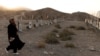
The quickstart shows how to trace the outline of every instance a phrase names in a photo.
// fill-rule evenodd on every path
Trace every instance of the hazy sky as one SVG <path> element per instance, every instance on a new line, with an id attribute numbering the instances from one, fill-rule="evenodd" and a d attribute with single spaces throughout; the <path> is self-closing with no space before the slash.
<path id="1" fill-rule="evenodd" d="M 85 12 L 83 11 L 88 12 L 93 12 L 91 11 L 95 12 L 93 11 L 99 11 L 100 9 L 100 0 L 0 0 L 0 5 L 1 5 L 5 6 L 9 8 L 20 7 L 25 7 L 35 10 L 47 7 L 50 7 L 58 10 L 64 12 L 70 12 L 68 13 L 77 11 L 81 11 Z"/>

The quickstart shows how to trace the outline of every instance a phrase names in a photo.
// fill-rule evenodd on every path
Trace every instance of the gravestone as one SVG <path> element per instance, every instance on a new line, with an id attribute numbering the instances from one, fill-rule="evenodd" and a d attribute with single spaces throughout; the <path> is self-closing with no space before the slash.
<path id="1" fill-rule="evenodd" d="M 22 32 L 22 25 L 21 21 L 22 23 L 22 18 L 18 20 L 18 31 Z"/>
<path id="2" fill-rule="evenodd" d="M 32 23 L 33 22 L 29 21 L 29 25 L 28 26 L 30 30 L 32 27 Z"/>

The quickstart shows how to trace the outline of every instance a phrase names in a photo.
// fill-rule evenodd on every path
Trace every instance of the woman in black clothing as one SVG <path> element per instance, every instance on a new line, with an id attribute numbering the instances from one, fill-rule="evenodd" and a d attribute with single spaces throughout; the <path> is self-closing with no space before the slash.
<path id="1" fill-rule="evenodd" d="M 17 50 L 21 50 L 25 43 L 22 42 L 19 38 L 18 33 L 17 35 L 18 29 L 17 31 L 16 25 L 14 19 L 11 19 L 9 20 L 10 24 L 8 26 L 8 40 L 10 44 L 6 49 L 6 52 L 12 49 L 14 54 L 18 54 L 17 51 Z"/>

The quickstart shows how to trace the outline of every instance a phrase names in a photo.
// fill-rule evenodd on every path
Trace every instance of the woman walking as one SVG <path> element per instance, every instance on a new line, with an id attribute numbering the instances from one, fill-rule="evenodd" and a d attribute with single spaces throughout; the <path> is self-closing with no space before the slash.
<path id="1" fill-rule="evenodd" d="M 8 37 L 9 45 L 6 49 L 7 54 L 9 50 L 13 50 L 14 55 L 15 54 L 20 54 L 16 51 L 21 50 L 25 43 L 20 40 L 18 34 L 17 35 L 18 29 L 17 31 L 16 25 L 14 19 L 11 19 L 9 20 L 10 24 L 8 26 Z"/>

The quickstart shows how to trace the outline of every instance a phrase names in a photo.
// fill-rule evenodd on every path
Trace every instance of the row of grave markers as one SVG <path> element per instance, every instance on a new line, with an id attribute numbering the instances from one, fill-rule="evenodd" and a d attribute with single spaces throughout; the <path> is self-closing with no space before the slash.
<path id="1" fill-rule="evenodd" d="M 33 15 L 32 16 L 31 20 L 32 18 L 32 20 L 28 21 L 28 24 L 25 26 L 29 29 L 34 28 L 45 25 L 49 25 L 63 21 L 64 21 L 64 18 L 59 20 L 59 19 L 48 20 L 44 20 L 40 19 L 42 20 L 36 19 L 38 20 L 33 20 Z M 23 20 L 24 15 L 25 17 L 25 12 L 23 12 L 19 15 L 12 16 L 14 17 L 14 18 L 17 22 L 17 26 L 19 31 L 23 31 L 23 28 L 26 28 L 22 26 L 26 25 L 24 23 L 25 20 Z M 48 16 L 47 17 L 48 19 Z"/>
<path id="2" fill-rule="evenodd" d="M 26 28 L 29 29 L 36 28 L 42 26 L 54 24 L 61 22 L 62 21 L 57 19 L 51 20 L 23 20 L 21 19 L 16 22 L 18 22 L 17 26 L 19 31 L 23 31 L 23 28 L 24 30 L 26 26 Z M 27 24 L 25 24 L 25 21 L 27 21 Z M 24 28 L 23 26 L 24 26 L 25 26 Z"/>
<path id="3" fill-rule="evenodd" d="M 88 24 L 89 24 L 97 28 L 98 29 L 100 29 L 100 19 L 99 18 L 96 18 L 92 19 L 85 19 L 85 23 Z"/>

